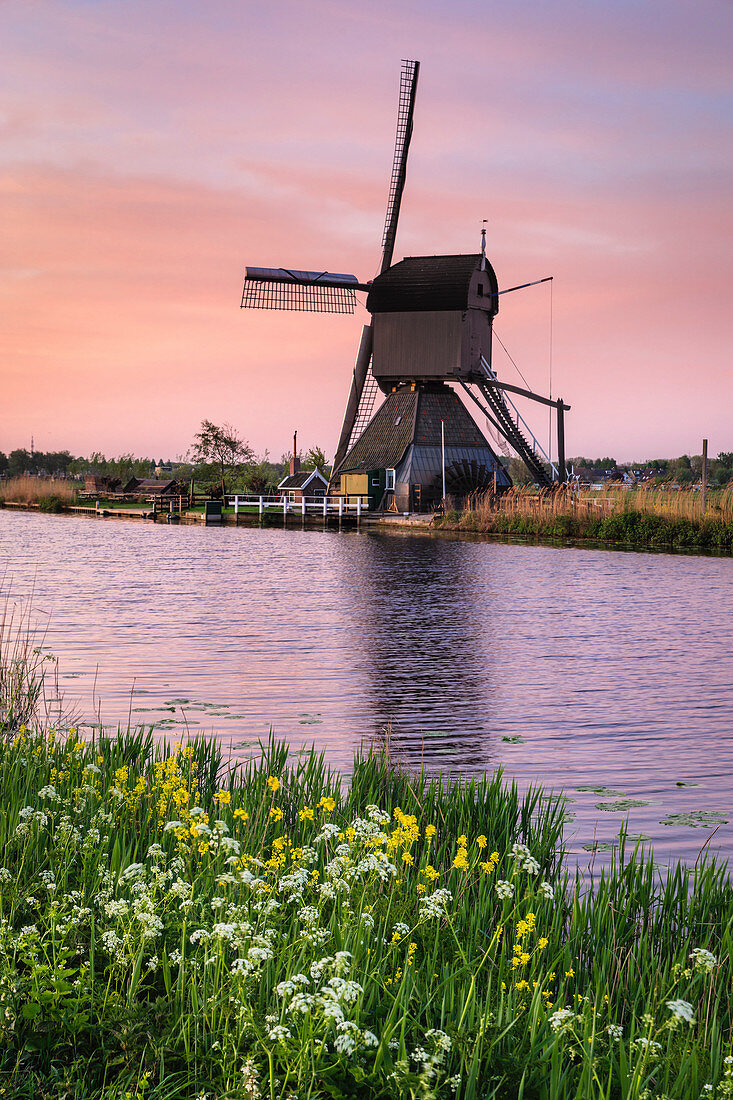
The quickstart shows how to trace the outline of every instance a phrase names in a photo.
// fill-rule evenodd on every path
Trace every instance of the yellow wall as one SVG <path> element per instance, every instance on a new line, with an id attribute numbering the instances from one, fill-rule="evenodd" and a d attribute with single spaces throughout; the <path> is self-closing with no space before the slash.
<path id="1" fill-rule="evenodd" d="M 369 491 L 368 476 L 365 472 L 358 474 L 350 473 L 342 475 L 341 484 L 341 493 L 345 495 L 367 495 Z"/>

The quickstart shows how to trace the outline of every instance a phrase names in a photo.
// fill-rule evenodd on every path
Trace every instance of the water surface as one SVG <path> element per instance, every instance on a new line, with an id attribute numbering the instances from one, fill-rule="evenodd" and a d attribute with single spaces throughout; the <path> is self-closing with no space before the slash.
<path id="1" fill-rule="evenodd" d="M 5 511 L 0 512 L 0 553 L 7 586 L 17 600 L 31 595 L 39 622 L 47 624 L 45 643 L 57 657 L 65 697 L 82 721 L 153 723 L 160 732 L 202 731 L 219 736 L 234 755 L 245 753 L 271 730 L 297 745 L 315 743 L 335 766 L 347 770 L 361 741 L 389 737 L 392 752 L 406 764 L 466 774 L 502 767 L 523 786 L 536 781 L 567 792 L 569 848 L 590 859 L 585 845 L 612 843 L 627 813 L 630 833 L 652 837 L 658 854 L 694 859 L 702 845 L 733 855 L 733 823 L 714 830 L 668 820 L 671 814 L 709 812 L 732 819 L 733 563 L 729 558 L 678 556 L 469 541 L 421 534 L 181 527 Z M 625 798 L 646 803 L 623 810 Z"/>

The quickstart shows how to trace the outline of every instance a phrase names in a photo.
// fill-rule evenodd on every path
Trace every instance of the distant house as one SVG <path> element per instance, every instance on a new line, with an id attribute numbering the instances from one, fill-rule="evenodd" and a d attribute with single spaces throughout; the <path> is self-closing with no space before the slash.
<path id="1" fill-rule="evenodd" d="M 84 493 L 96 493 L 102 495 L 106 495 L 110 493 L 120 493 L 122 489 L 121 479 L 107 476 L 93 475 L 86 475 Z"/>
<path id="2" fill-rule="evenodd" d="M 278 485 L 278 491 L 287 496 L 291 502 L 300 502 L 304 497 L 322 497 L 326 495 L 328 488 L 328 481 L 318 468 L 311 470 L 299 470 L 286 476 Z"/>
<path id="3" fill-rule="evenodd" d="M 163 480 L 148 478 L 141 479 L 133 477 L 124 486 L 124 493 L 143 497 L 158 496 L 167 497 L 180 495 L 184 492 L 178 482 L 173 479 Z"/>

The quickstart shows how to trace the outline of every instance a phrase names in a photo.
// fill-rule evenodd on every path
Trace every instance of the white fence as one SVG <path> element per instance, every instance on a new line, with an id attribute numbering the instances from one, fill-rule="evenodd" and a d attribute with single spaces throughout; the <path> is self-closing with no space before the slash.
<path id="1" fill-rule="evenodd" d="M 251 513 L 255 511 L 261 516 L 265 513 L 280 512 L 283 516 L 292 515 L 319 515 L 324 517 L 331 516 L 354 516 L 358 518 L 369 508 L 369 496 L 348 495 L 331 498 L 325 496 L 305 497 L 298 501 L 290 500 L 287 494 L 269 495 L 239 494 L 226 496 L 226 503 L 234 507 L 235 517 L 242 513 Z"/>

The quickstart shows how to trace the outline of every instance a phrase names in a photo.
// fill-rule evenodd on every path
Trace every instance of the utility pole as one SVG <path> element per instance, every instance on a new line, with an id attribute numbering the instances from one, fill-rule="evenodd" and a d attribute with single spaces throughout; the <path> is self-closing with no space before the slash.
<path id="1" fill-rule="evenodd" d="M 703 438 L 702 447 L 702 514 L 704 519 L 706 511 L 707 479 L 707 454 L 708 440 Z"/>

